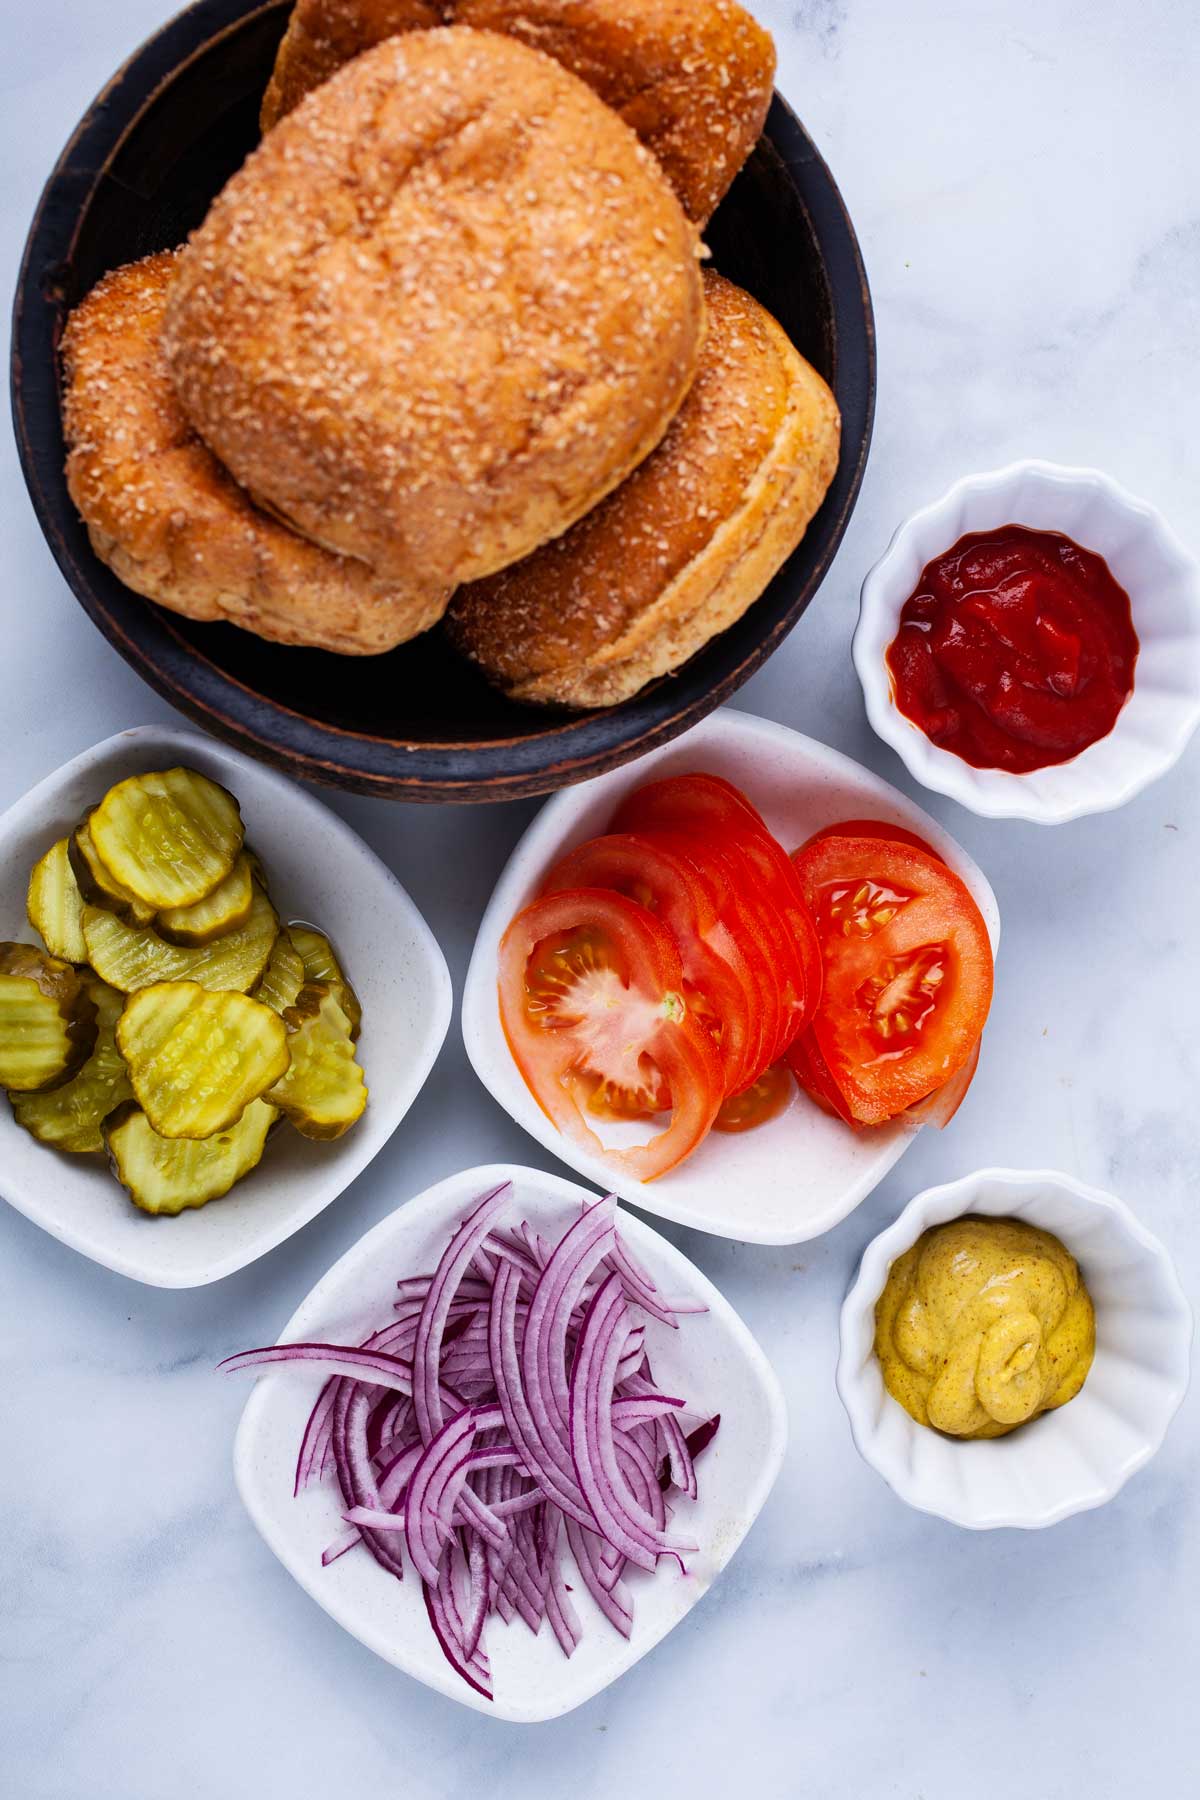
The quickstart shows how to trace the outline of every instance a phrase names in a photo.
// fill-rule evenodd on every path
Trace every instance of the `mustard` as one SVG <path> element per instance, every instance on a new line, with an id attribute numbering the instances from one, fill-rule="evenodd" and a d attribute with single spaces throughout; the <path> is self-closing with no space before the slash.
<path id="1" fill-rule="evenodd" d="M 912 1248 L 894 1262 L 876 1306 L 875 1350 L 887 1390 L 917 1422 L 959 1438 L 997 1437 L 1078 1395 L 1090 1368 L 1095 1348 L 1094 1309 L 1076 1262 L 1058 1238 L 1020 1220 L 967 1216 L 927 1230 Z"/>

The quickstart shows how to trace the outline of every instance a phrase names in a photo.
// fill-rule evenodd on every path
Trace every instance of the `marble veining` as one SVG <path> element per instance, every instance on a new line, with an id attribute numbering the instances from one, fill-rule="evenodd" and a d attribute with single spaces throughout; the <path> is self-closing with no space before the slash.
<path id="1" fill-rule="evenodd" d="M 468 1162 L 546 1159 L 476 1085 L 454 1027 L 428 1087 L 386 1150 L 338 1204 L 261 1263 L 206 1291 L 154 1293 L 93 1266 L 0 1206 L 0 1373 L 5 1399 L 0 1494 L 0 1794 L 11 1800 L 304 1800 L 330 1794 L 432 1800 L 612 1800 L 752 1791 L 763 1800 L 994 1800 L 1190 1796 L 1199 1764 L 1200 1395 L 1192 1394 L 1158 1457 L 1110 1506 L 1043 1533 L 968 1534 L 904 1508 L 856 1456 L 833 1386 L 838 1308 L 862 1247 L 918 1188 L 988 1163 L 1058 1166 L 1120 1193 L 1172 1250 L 1193 1302 L 1200 1296 L 1197 767 L 1196 746 L 1176 772 L 1120 813 L 1054 829 L 976 819 L 935 796 L 926 800 L 993 880 L 1005 924 L 996 1004 L 974 1092 L 947 1135 L 925 1134 L 869 1201 L 828 1237 L 793 1249 L 751 1248 L 672 1231 L 754 1328 L 782 1376 L 791 1412 L 792 1452 L 760 1522 L 712 1594 L 629 1678 L 570 1718 L 537 1729 L 494 1726 L 404 1679 L 346 1636 L 301 1593 L 256 1537 L 233 1492 L 229 1450 L 245 1389 L 210 1373 L 222 1354 L 273 1335 L 329 1262 L 402 1199 Z M 780 83 L 830 160 L 859 229 L 877 303 L 881 377 L 876 441 L 857 513 L 817 604 L 737 704 L 804 729 L 908 787 L 902 765 L 869 733 L 848 655 L 858 584 L 901 516 L 966 472 L 1026 455 L 1095 463 L 1160 505 L 1186 543 L 1200 544 L 1194 412 L 1200 385 L 1200 40 L 1189 0 L 755 0 L 780 47 Z M 41 542 L 6 433 L 0 442 L 2 806 L 80 749 L 124 725 L 171 716 L 84 620 Z M 168 11 L 167 0 L 43 0 L 32 12 L 0 4 L 0 264 L 8 293 L 39 187 L 73 123 L 115 66 Z M 415 810 L 347 798 L 334 803 L 400 874 L 438 931 L 460 987 L 477 917 L 532 806 Z"/>

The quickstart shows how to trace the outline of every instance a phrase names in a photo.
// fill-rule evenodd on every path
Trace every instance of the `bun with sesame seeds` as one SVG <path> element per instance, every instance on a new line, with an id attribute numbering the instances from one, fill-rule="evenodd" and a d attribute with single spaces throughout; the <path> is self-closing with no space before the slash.
<path id="1" fill-rule="evenodd" d="M 596 94 L 551 59 L 504 36 L 458 27 L 398 36 L 349 63 L 273 130 L 224 190 L 182 254 L 167 309 L 163 343 L 180 399 L 193 425 L 238 481 L 281 518 L 327 549 L 359 556 L 383 576 L 452 584 L 492 573 L 564 530 L 621 481 L 660 441 L 695 376 L 705 323 L 698 239 L 653 158 Z"/>
<path id="2" fill-rule="evenodd" d="M 173 391 L 159 337 L 178 253 L 164 251 L 107 275 L 71 314 L 62 341 L 67 486 L 99 558 L 135 591 L 192 620 L 229 622 L 266 639 L 351 654 L 371 654 L 387 650 L 433 625 L 444 611 L 449 589 L 379 579 L 364 563 L 326 552 L 257 509 L 192 431 Z"/>
<path id="3" fill-rule="evenodd" d="M 518 565 L 458 591 L 445 621 L 453 643 L 512 699 L 577 708 L 614 705 L 674 670 L 747 610 L 802 538 L 836 471 L 841 419 L 826 383 L 799 355 L 777 322 L 750 296 L 711 270 L 705 272 L 708 330 L 697 381 L 662 444 L 621 487 L 571 530 Z"/>
<path id="4" fill-rule="evenodd" d="M 690 219 L 705 224 L 759 138 L 770 102 L 775 68 L 773 39 L 736 0 L 296 0 L 263 104 L 261 122 L 265 132 L 349 59 L 397 34 L 444 24 L 459 24 L 509 34 L 553 57 L 587 84 L 620 115 L 658 159 Z"/>

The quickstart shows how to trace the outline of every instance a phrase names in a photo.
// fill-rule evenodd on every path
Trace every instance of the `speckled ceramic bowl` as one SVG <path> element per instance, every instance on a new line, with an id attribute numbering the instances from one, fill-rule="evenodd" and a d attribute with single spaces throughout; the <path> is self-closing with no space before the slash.
<path id="1" fill-rule="evenodd" d="M 853 654 L 872 728 L 899 754 L 915 779 L 984 816 L 1053 824 L 1122 806 L 1176 763 L 1200 722 L 1200 569 L 1156 510 L 1095 469 L 1064 467 L 1032 460 L 961 480 L 940 499 L 905 520 L 863 583 Z M 902 606 L 915 590 L 923 568 L 966 535 L 1011 523 L 1063 533 L 1104 558 L 1116 579 L 1128 592 L 1140 646 L 1133 691 L 1110 733 L 1067 762 L 1023 774 L 974 767 L 931 741 L 895 704 L 884 655 L 897 630 Z"/>
<path id="2" fill-rule="evenodd" d="M 1055 1172 L 986 1169 L 916 1196 L 889 1228 L 869 1244 L 842 1311 L 837 1385 L 859 1453 L 908 1504 L 970 1529 L 1043 1527 L 1104 1503 L 1157 1451 L 1188 1386 L 1192 1315 L 1166 1250 L 1117 1198 Z M 1078 1397 L 1000 1439 L 955 1440 L 916 1423 L 886 1391 L 873 1347 L 875 1306 L 892 1264 L 930 1227 L 969 1214 L 1020 1218 L 1058 1236 L 1078 1260 L 1096 1310 L 1097 1354 Z"/>

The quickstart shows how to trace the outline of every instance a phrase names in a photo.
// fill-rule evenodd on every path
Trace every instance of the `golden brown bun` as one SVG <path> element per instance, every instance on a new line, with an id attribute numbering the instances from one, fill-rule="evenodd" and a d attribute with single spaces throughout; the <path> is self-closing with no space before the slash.
<path id="1" fill-rule="evenodd" d="M 302 98 L 354 56 L 396 34 L 442 24 L 458 24 L 507 33 L 548 54 L 591 86 L 656 155 L 689 217 L 701 225 L 708 220 L 758 139 L 770 104 L 775 65 L 772 37 L 734 0 L 296 0 L 262 109 L 262 129 L 269 130 Z"/>
<path id="2" fill-rule="evenodd" d="M 182 405 L 206 442 L 246 488 L 317 543 L 361 557 L 380 573 L 441 583 L 479 577 L 517 559 L 574 522 L 622 480 L 659 442 L 695 375 L 704 317 L 697 238 L 651 155 L 587 87 L 547 57 L 499 35 L 458 28 L 398 36 L 349 63 L 274 129 L 224 190 L 183 254 L 168 306 L 164 343 Z"/>
<path id="3" fill-rule="evenodd" d="M 445 619 L 454 643 L 513 699 L 581 708 L 616 704 L 678 666 L 747 610 L 799 542 L 836 472 L 840 431 L 839 410 L 826 384 L 796 351 L 776 321 L 750 296 L 714 272 L 705 271 L 708 331 L 697 380 L 662 445 L 620 488 L 569 532 L 511 569 L 461 589 Z"/>
<path id="4" fill-rule="evenodd" d="M 435 28 L 445 24 L 443 0 L 297 0 L 292 11 L 261 106 L 260 125 L 264 134 L 275 126 L 297 103 L 354 57 L 398 34 L 412 30 Z"/>
<path id="5" fill-rule="evenodd" d="M 355 654 L 384 652 L 432 625 L 442 614 L 450 592 L 380 580 L 361 562 L 327 553 L 257 509 L 192 431 L 176 398 L 161 350 L 161 324 L 179 253 L 166 251 L 107 275 L 71 314 L 62 343 L 65 373 L 64 426 L 68 448 L 67 485 L 97 554 L 131 589 L 191 619 L 230 622 L 267 639 Z"/>

